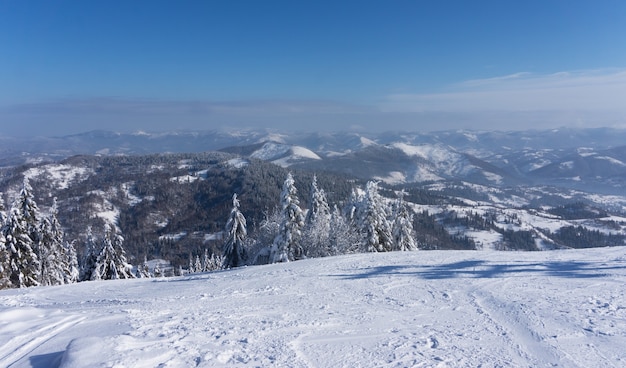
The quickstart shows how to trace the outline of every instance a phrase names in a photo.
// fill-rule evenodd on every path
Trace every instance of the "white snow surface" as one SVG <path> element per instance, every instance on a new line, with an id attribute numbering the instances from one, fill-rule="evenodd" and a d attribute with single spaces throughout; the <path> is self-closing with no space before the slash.
<path id="1" fill-rule="evenodd" d="M 0 291 L 0 367 L 226 367 L 249 366 L 314 367 L 624 367 L 626 358 L 626 247 L 597 249 L 536 252 L 425 251 L 351 255 L 168 278 L 88 282 L 70 285 Z"/>
<path id="2" fill-rule="evenodd" d="M 406 182 L 406 176 L 401 172 L 395 171 L 391 171 L 387 177 L 374 177 L 375 180 L 380 180 L 388 184 L 393 185 L 398 184 L 402 184 Z"/>
<path id="3" fill-rule="evenodd" d="M 284 144 L 269 142 L 264 144 L 261 148 L 257 150 L 250 155 L 251 157 L 256 158 L 263 160 L 271 160 L 286 154 L 291 150 L 291 146 Z"/>
<path id="4" fill-rule="evenodd" d="M 611 157 L 605 156 L 597 156 L 593 158 L 600 160 L 604 160 L 608 161 L 613 164 L 618 166 L 622 166 L 622 167 L 626 166 L 626 164 L 621 161 Z"/>
<path id="5" fill-rule="evenodd" d="M 91 170 L 86 168 L 78 167 L 62 164 L 49 164 L 40 167 L 30 168 L 24 172 L 24 176 L 29 179 L 32 179 L 43 175 L 47 175 L 47 178 L 54 183 L 54 185 L 60 189 L 64 189 L 68 188 L 69 184 L 74 181 L 81 181 L 87 179 L 94 172 Z"/>
<path id="6" fill-rule="evenodd" d="M 226 161 L 227 165 L 228 165 L 234 168 L 239 169 L 243 168 L 249 165 L 249 161 L 243 158 L 234 158 Z"/>

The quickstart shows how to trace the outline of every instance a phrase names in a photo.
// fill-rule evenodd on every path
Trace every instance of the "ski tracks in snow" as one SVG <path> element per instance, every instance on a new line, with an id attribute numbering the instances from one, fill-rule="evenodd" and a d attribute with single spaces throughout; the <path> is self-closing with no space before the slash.
<path id="1" fill-rule="evenodd" d="M 469 293 L 470 303 L 477 311 L 479 318 L 476 322 L 484 327 L 495 337 L 499 337 L 507 343 L 498 345 L 501 350 L 504 345 L 509 351 L 499 351 L 499 355 L 509 357 L 509 365 L 514 366 L 539 366 L 543 364 L 550 366 L 557 366 L 561 364 L 568 366 L 574 366 L 572 362 L 559 356 L 556 349 L 543 341 L 542 334 L 535 329 L 542 324 L 538 316 L 526 304 L 506 302 L 497 298 L 490 292 L 481 289 L 477 289 Z M 504 282 L 502 287 L 506 287 Z"/>
<path id="2" fill-rule="evenodd" d="M 72 327 L 78 324 L 85 319 L 85 317 L 74 315 L 66 315 L 60 311 L 51 313 L 40 309 L 32 308 L 19 309 L 0 313 L 0 321 L 14 321 L 0 324 L 0 341 L 2 341 L 0 349 L 0 366 L 5 367 L 10 367 L 31 353 L 37 348 L 46 342 L 52 339 L 63 331 Z M 17 328 L 21 331 L 19 334 L 12 334 Z"/>
<path id="3" fill-rule="evenodd" d="M 249 366 L 328 367 L 555 367 L 622 367 L 626 361 L 626 266 L 620 248 L 603 253 L 587 252 L 522 253 L 526 261 L 515 260 L 521 253 L 449 252 L 417 252 L 358 255 L 254 267 L 176 278 L 94 282 L 58 287 L 3 291 L 0 300 L 0 366 L 27 367 L 33 358 L 45 359 L 49 353 L 62 368 L 93 366 L 130 367 L 226 367 Z"/>

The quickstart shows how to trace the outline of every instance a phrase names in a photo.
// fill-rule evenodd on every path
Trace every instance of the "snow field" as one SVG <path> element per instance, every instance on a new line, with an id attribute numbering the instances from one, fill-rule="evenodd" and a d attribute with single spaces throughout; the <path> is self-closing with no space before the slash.
<path id="1" fill-rule="evenodd" d="M 533 252 L 423 251 L 349 255 L 170 278 L 87 282 L 62 286 L 4 290 L 0 292 L 0 366 L 25 367 L 35 366 L 180 367 L 284 366 L 295 367 L 523 367 L 561 366 L 572 367 L 623 367 L 626 361 L 626 247 L 599 249 Z"/>

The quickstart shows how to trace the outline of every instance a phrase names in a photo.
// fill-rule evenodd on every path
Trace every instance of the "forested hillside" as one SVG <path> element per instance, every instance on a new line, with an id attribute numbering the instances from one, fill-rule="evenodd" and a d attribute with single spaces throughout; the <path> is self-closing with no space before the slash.
<path id="1" fill-rule="evenodd" d="M 500 189 L 461 182 L 433 183 L 387 186 L 377 181 L 362 181 L 343 174 L 282 167 L 259 159 L 222 152 L 207 152 L 191 154 L 157 154 L 138 156 L 75 156 L 57 163 L 35 164 L 2 169 L 0 187 L 4 202 L 2 239 L 4 258 L 8 260 L 13 248 L 6 245 L 15 240 L 16 224 L 23 222 L 28 229 L 29 243 L 40 259 L 48 246 L 43 220 L 55 221 L 63 239 L 56 242 L 67 254 L 75 252 L 82 279 L 160 274 L 177 274 L 218 268 L 360 252 L 427 249 L 455 249 L 536 250 L 624 245 L 626 219 L 601 202 L 610 200 L 597 195 L 593 201 L 576 193 L 567 197 L 561 192 L 552 194 L 541 188 Z M 27 215 L 23 207 L 25 192 L 38 207 L 35 214 Z M 151 260 L 164 260 L 169 270 L 156 272 Z M 110 263 L 115 258 L 119 269 L 112 270 L 102 265 L 103 259 Z"/>

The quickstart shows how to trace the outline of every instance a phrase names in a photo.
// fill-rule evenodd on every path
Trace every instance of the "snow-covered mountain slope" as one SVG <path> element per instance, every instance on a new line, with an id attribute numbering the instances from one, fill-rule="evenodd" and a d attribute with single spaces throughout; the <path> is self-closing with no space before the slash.
<path id="1" fill-rule="evenodd" d="M 626 361 L 626 247 L 527 253 L 510 252 L 426 251 L 352 255 L 245 268 L 173 278 L 91 282 L 55 287 L 41 287 L 0 291 L 0 366 L 23 367 L 157 367 L 192 367 L 280 366 L 299 367 L 495 367 L 510 366 L 623 367 Z"/>
<path id="2" fill-rule="evenodd" d="M 580 149 L 574 153 L 530 172 L 529 175 L 536 180 L 541 180 L 545 182 L 564 183 L 568 183 L 572 186 L 576 186 L 577 183 L 592 184 L 596 187 L 600 188 L 608 186 L 615 189 L 622 188 L 626 188 L 626 146 L 622 146 L 607 150 Z"/>
<path id="3" fill-rule="evenodd" d="M 248 156 L 271 162 L 283 167 L 287 167 L 297 163 L 306 162 L 310 160 L 321 160 L 321 158 L 314 152 L 304 147 L 299 146 L 295 146 L 274 142 L 266 142 L 259 148 L 254 151 Z"/>
<path id="4" fill-rule="evenodd" d="M 389 184 L 401 184 L 448 180 L 464 180 L 483 184 L 491 184 L 496 185 L 518 183 L 518 178 L 497 167 L 470 155 L 456 151 L 451 147 L 439 144 L 428 144 L 412 145 L 400 142 L 386 145 L 373 144 L 360 150 L 342 155 L 328 156 L 315 162 L 311 161 L 295 165 L 297 167 L 310 170 L 321 170 L 339 173 L 347 173 L 363 179 L 375 179 L 383 181 Z"/>
<path id="5" fill-rule="evenodd" d="M 354 155 L 375 151 L 381 147 L 401 148 L 414 147 L 443 147 L 465 157 L 443 165 L 441 161 L 430 162 L 432 156 L 426 157 L 415 167 L 395 167 L 385 172 L 379 170 L 366 178 L 376 178 L 395 183 L 447 179 L 453 171 L 455 179 L 504 186 L 531 181 L 537 184 L 555 184 L 591 191 L 598 188 L 605 192 L 621 193 L 626 185 L 626 176 L 614 174 L 620 162 L 626 163 L 623 153 L 616 152 L 626 141 L 626 129 L 557 129 L 538 131 L 478 131 L 402 132 L 369 133 L 361 132 L 297 132 L 260 130 L 246 130 L 178 131 L 157 133 L 143 132 L 128 134 L 100 131 L 62 137 L 38 137 L 26 139 L 12 139 L 1 136 L 0 167 L 55 161 L 77 154 L 130 155 L 170 152 L 198 152 L 222 150 L 247 156 L 270 142 L 283 150 L 284 157 L 269 156 L 268 161 L 284 166 L 314 162 L 319 167 L 319 161 L 347 156 L 347 160 L 325 163 L 321 166 L 338 166 L 345 170 L 363 171 L 352 163 L 344 165 Z M 595 175 L 586 175 L 574 164 L 572 176 L 554 181 L 553 168 L 572 160 L 570 156 L 582 153 L 597 153 L 598 158 L 604 157 L 609 163 L 595 165 Z M 376 162 L 382 165 L 397 166 L 394 162 L 380 163 L 389 156 L 383 154 Z M 261 156 L 269 152 L 257 152 Z M 474 161 L 467 165 L 466 160 Z M 363 166 L 368 163 L 355 163 Z"/>

